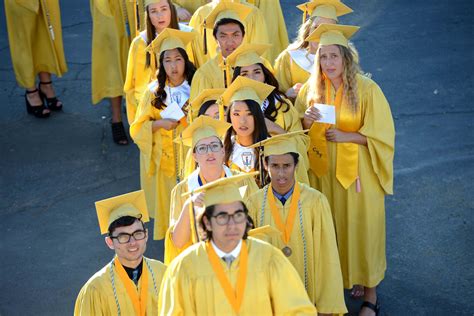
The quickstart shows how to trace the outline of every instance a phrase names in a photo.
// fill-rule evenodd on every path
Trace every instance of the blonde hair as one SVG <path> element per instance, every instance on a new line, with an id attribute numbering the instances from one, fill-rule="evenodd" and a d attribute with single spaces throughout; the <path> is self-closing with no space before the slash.
<path id="1" fill-rule="evenodd" d="M 343 89 L 343 97 L 349 107 L 354 115 L 358 110 L 359 103 L 358 98 L 358 90 L 356 77 L 360 72 L 359 64 L 354 61 L 353 53 L 350 48 L 340 45 L 336 45 L 339 49 L 343 62 L 343 68 L 344 70 L 342 75 Z M 327 103 L 325 92 L 326 90 L 325 77 L 321 70 L 320 61 L 320 48 L 319 46 L 315 58 L 315 64 L 314 66 L 316 70 L 310 77 L 308 81 L 309 89 L 307 100 L 308 104 L 319 103 Z"/>
<path id="2" fill-rule="evenodd" d="M 319 23 L 321 19 L 327 19 L 325 18 L 319 17 L 315 16 L 317 17 L 311 17 L 307 19 L 307 21 L 300 25 L 297 36 L 293 43 L 290 44 L 288 48 L 289 49 L 291 50 L 304 49 L 308 48 L 309 44 L 310 43 L 304 40 L 309 36 L 311 32 L 315 30 L 320 23 Z"/>

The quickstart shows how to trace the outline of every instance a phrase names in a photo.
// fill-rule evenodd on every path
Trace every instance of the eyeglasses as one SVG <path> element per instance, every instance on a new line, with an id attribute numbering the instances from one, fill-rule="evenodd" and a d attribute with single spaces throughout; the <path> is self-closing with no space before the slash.
<path id="1" fill-rule="evenodd" d="M 204 154 L 208 153 L 209 149 L 212 152 L 218 152 L 222 147 L 221 143 L 215 142 L 211 142 L 213 143 L 199 145 L 195 147 L 195 152 L 198 154 Z"/>
<path id="2" fill-rule="evenodd" d="M 237 210 L 234 214 L 230 214 L 223 212 L 220 213 L 216 215 L 210 216 L 215 218 L 218 225 L 222 225 L 221 226 L 229 224 L 231 217 L 236 225 L 244 222 L 247 218 L 247 214 L 242 210 Z"/>
<path id="3" fill-rule="evenodd" d="M 123 244 L 130 242 L 131 237 L 133 237 L 135 241 L 141 240 L 145 239 L 147 234 L 146 231 L 147 230 L 137 230 L 131 234 L 125 233 L 121 233 L 116 236 L 108 236 L 112 239 L 117 239 L 118 243 Z"/>

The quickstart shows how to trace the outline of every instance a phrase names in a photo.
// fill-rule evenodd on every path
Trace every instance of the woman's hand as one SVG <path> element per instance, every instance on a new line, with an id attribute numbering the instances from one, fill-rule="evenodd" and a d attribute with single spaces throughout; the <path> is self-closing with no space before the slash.
<path id="1" fill-rule="evenodd" d="M 312 124 L 316 121 L 320 120 L 322 117 L 321 113 L 320 112 L 316 107 L 312 106 L 311 106 L 306 109 L 302 123 L 302 124 L 305 130 L 306 129 L 310 128 Z"/>
<path id="2" fill-rule="evenodd" d="M 356 132 L 344 132 L 340 130 L 335 128 L 330 128 L 332 129 L 327 129 L 325 135 L 327 140 L 332 142 L 341 143 L 353 143 L 361 145 L 367 145 L 367 137 Z"/>
<path id="3" fill-rule="evenodd" d="M 174 129 L 178 126 L 179 122 L 177 121 L 172 120 L 168 119 L 162 119 L 154 121 L 153 122 L 152 127 L 152 131 L 155 132 L 160 129 L 164 129 L 169 131 Z"/>
<path id="4" fill-rule="evenodd" d="M 177 13 L 177 14 L 179 21 L 189 21 L 191 18 L 191 14 L 184 8 L 180 8 L 182 7 L 176 9 Z"/>
<path id="5" fill-rule="evenodd" d="M 303 85 L 302 83 L 296 83 L 293 87 L 289 88 L 286 92 L 286 96 L 291 99 L 296 99 L 297 96 L 300 90 Z"/>

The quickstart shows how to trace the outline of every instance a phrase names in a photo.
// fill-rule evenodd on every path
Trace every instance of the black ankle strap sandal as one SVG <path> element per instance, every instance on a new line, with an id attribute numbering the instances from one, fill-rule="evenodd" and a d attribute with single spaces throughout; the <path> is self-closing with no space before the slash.
<path id="1" fill-rule="evenodd" d="M 128 145 L 128 140 L 125 129 L 122 122 L 117 122 L 115 123 L 111 123 L 112 130 L 112 134 L 114 142 L 119 145 Z"/>
<path id="2" fill-rule="evenodd" d="M 366 301 L 364 301 L 361 306 L 361 310 L 364 307 L 366 307 L 370 309 L 375 312 L 375 315 L 378 316 L 380 312 L 380 303 L 379 305 L 378 300 L 376 304 Z"/>
<path id="3" fill-rule="evenodd" d="M 54 111 L 58 111 L 62 110 L 63 105 L 59 102 L 61 102 L 56 96 L 51 98 L 47 98 L 46 94 L 41 91 L 41 85 L 45 85 L 52 84 L 52 81 L 47 81 L 49 82 L 40 82 L 38 88 L 41 98 L 44 99 L 47 106 L 50 110 Z"/>
<path id="4" fill-rule="evenodd" d="M 50 116 L 50 113 L 45 106 L 43 101 L 42 99 L 42 104 L 40 105 L 35 106 L 30 103 L 27 97 L 28 94 L 33 94 L 38 92 L 38 88 L 34 90 L 25 92 L 25 97 L 26 107 L 27 113 L 33 115 L 38 118 L 46 118 Z"/>

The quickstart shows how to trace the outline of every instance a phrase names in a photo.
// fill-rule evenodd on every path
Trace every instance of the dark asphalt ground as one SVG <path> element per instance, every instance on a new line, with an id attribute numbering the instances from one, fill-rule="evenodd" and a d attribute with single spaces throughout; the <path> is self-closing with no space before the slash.
<path id="1" fill-rule="evenodd" d="M 354 41 L 360 53 L 362 66 L 382 88 L 390 103 L 396 124 L 395 195 L 387 198 L 387 248 L 388 270 L 379 290 L 384 315 L 474 315 L 474 252 L 473 205 L 474 152 L 473 67 L 474 45 L 473 2 L 469 0 L 433 1 L 383 0 L 346 0 L 356 13 L 340 19 L 344 23 L 363 26 Z M 111 141 L 108 103 L 91 106 L 90 83 L 91 23 L 88 0 L 68 1 L 62 0 L 63 35 L 69 72 L 54 84 L 65 105 L 65 111 L 45 120 L 39 120 L 27 115 L 24 107 L 23 90 L 17 87 L 11 65 L 3 5 L 0 9 L 0 131 L 0 217 L 0 230 L 2 234 L 0 245 L 0 315 L 72 315 L 76 295 L 88 278 L 113 257 L 99 233 L 93 201 L 139 189 L 139 162 L 137 146 L 119 147 Z M 281 1 L 292 37 L 302 17 L 294 7 L 299 1 Z M 148 244 L 147 256 L 162 259 L 163 243 L 153 241 Z M 358 308 L 358 303 L 348 299 L 349 308 L 354 316 Z"/>

